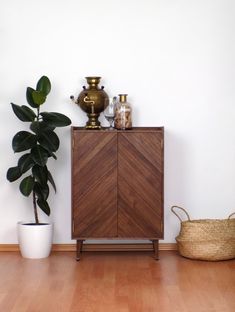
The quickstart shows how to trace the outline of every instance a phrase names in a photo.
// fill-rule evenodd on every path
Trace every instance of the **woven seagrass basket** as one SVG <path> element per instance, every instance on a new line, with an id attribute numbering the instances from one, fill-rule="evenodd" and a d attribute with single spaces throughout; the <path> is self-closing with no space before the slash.
<path id="1" fill-rule="evenodd" d="M 235 213 L 233 213 L 226 219 L 207 219 L 191 220 L 188 213 L 184 208 L 177 206 L 172 206 L 171 210 L 177 217 L 181 223 L 181 227 L 179 235 L 176 238 L 179 254 L 185 257 L 192 259 L 212 261 L 227 260 L 235 258 L 235 218 L 231 218 Z M 184 222 L 176 211 L 176 209 L 180 209 L 187 216 L 187 220 Z"/>

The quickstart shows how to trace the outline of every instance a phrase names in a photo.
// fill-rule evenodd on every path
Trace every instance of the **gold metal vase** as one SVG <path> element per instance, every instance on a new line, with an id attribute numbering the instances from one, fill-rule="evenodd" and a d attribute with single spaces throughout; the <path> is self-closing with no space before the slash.
<path id="1" fill-rule="evenodd" d="M 77 100 L 74 100 L 74 96 L 71 96 L 71 98 L 75 103 L 79 105 L 82 110 L 87 113 L 88 119 L 88 120 L 85 127 L 87 129 L 101 129 L 100 121 L 98 119 L 101 112 L 107 107 L 109 98 L 106 92 L 103 90 L 104 88 L 102 85 L 100 89 L 98 85 L 100 82 L 101 77 L 96 77 L 91 76 L 93 77 L 85 77 L 87 81 L 88 87 L 84 86 L 83 85 L 83 89 L 78 96 Z"/>

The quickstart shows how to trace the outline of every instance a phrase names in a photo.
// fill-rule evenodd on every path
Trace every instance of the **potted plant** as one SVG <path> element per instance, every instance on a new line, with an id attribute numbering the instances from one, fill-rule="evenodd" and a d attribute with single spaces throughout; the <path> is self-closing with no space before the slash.
<path id="1" fill-rule="evenodd" d="M 26 91 L 26 97 L 28 105 L 21 106 L 11 103 L 14 114 L 23 122 L 29 123 L 29 131 L 20 131 L 15 134 L 12 141 L 12 148 L 15 153 L 21 153 L 17 165 L 8 169 L 7 174 L 7 179 L 12 182 L 21 178 L 19 189 L 22 194 L 27 197 L 31 196 L 35 221 L 31 223 L 18 222 L 18 239 L 22 256 L 28 258 L 42 258 L 47 257 L 50 253 L 52 242 L 52 223 L 40 223 L 39 218 L 38 209 L 41 209 L 48 217 L 50 214 L 50 207 L 48 200 L 51 186 L 56 193 L 56 186 L 52 175 L 47 166 L 49 158 L 57 159 L 55 152 L 59 149 L 60 141 L 55 131 L 56 127 L 63 127 L 71 124 L 71 120 L 63 114 L 55 112 L 41 112 L 41 107 L 44 104 L 51 89 L 51 83 L 47 76 L 42 76 L 37 83 L 36 89 L 28 87 Z"/>

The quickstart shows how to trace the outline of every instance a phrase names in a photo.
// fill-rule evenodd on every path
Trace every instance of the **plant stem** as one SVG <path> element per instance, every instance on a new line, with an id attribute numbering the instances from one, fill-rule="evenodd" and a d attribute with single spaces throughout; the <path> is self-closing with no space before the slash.
<path id="1" fill-rule="evenodd" d="M 34 191 L 33 192 L 33 205 L 34 209 L 35 223 L 38 224 L 39 224 L 38 212 L 37 210 L 36 195 Z M 40 110 L 41 109 L 37 108 L 37 114 L 36 118 L 38 122 L 39 120 L 39 118 Z"/>
<path id="2" fill-rule="evenodd" d="M 33 192 L 33 205 L 34 209 L 35 223 L 38 224 L 39 224 L 39 221 L 37 208 L 36 199 L 36 195 L 34 191 Z"/>
<path id="3" fill-rule="evenodd" d="M 36 117 L 38 122 L 39 120 L 40 108 L 38 106 L 37 111 L 37 116 Z"/>

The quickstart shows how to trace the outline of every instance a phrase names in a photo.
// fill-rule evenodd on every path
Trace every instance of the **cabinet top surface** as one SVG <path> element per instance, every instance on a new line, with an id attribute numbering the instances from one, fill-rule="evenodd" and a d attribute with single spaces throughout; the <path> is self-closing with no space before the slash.
<path id="1" fill-rule="evenodd" d="M 123 132 L 127 133 L 132 132 L 153 132 L 160 131 L 160 132 L 164 131 L 164 127 L 133 127 L 132 129 L 124 130 L 119 130 L 115 129 L 111 130 L 108 130 L 108 128 L 103 128 L 99 130 L 94 129 L 86 129 L 83 127 L 72 126 L 71 129 L 74 131 L 94 132 L 104 132 L 111 131 L 109 132 L 119 133 Z"/>

